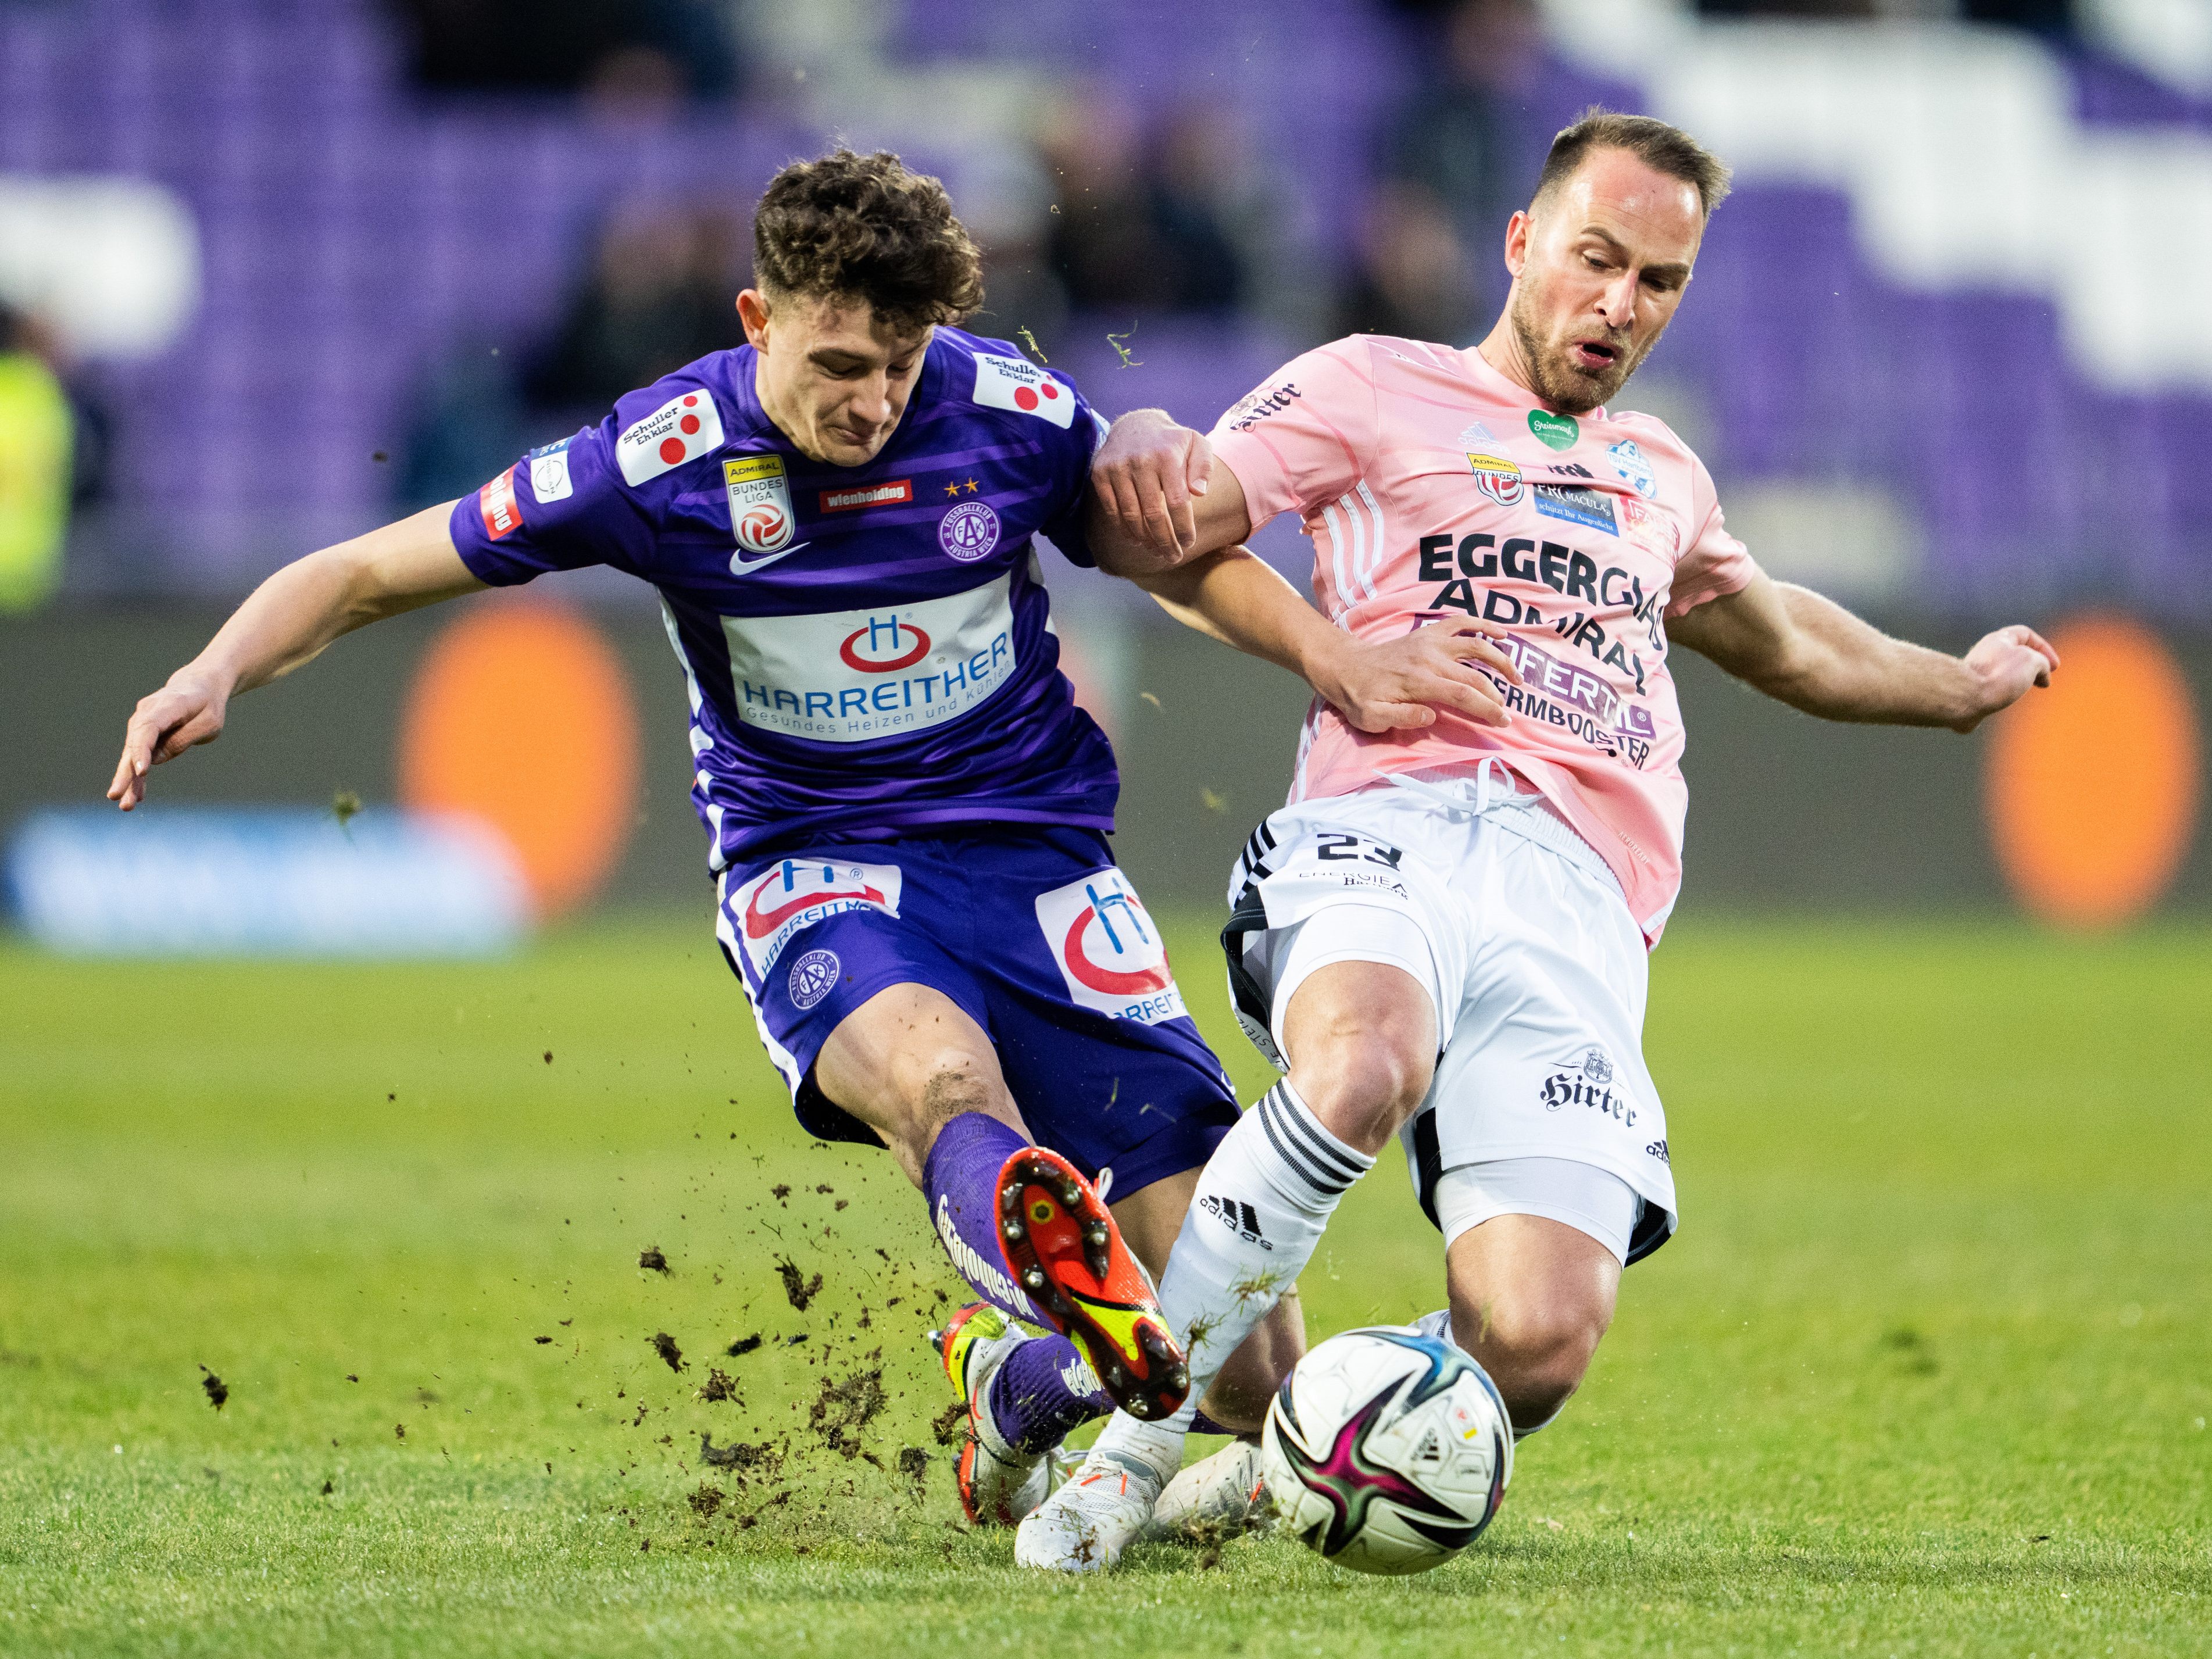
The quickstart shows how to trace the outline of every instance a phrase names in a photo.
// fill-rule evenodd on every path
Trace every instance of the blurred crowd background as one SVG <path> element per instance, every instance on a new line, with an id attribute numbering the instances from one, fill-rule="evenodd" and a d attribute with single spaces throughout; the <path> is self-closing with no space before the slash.
<path id="1" fill-rule="evenodd" d="M 1295 349 L 1353 329 L 1468 343 L 1484 331 L 1503 291 L 1499 240 L 1553 131 L 1590 100 L 1672 116 L 1732 157 L 1741 185 L 1711 232 L 1693 300 L 1628 398 L 1680 422 L 1771 561 L 1856 593 L 1952 612 L 2101 593 L 2212 615 L 2212 533 L 2195 507 L 2212 434 L 2212 345 L 2202 324 L 2212 214 L 2212 9 L 2187 0 L 1104 0 L 1078 5 L 1010 0 L 0 0 L 0 395 L 9 412 L 0 592 L 18 607 L 46 593 L 235 592 L 279 561 L 399 508 L 457 495 L 662 371 L 738 339 L 729 300 L 749 274 L 749 204 L 775 166 L 835 137 L 896 149 L 945 177 L 990 257 L 987 332 L 1027 340 L 1114 409 L 1140 392 L 1201 425 Z"/>
<path id="2" fill-rule="evenodd" d="M 286 558 L 476 486 L 532 447 L 599 418 L 615 396 L 738 337 L 731 299 L 750 274 L 750 205 L 777 166 L 838 141 L 892 149 L 943 178 L 988 258 L 988 310 L 973 324 L 1070 372 L 1107 413 L 1155 404 L 1200 427 L 1298 349 L 1355 329 L 1472 344 L 1504 297 L 1501 237 L 1554 131 L 1592 101 L 1662 115 L 1697 132 L 1738 168 L 1678 323 L 1621 400 L 1670 420 L 1711 465 L 1735 526 L 1773 572 L 1939 630 L 2100 609 L 2196 630 L 2212 622 L 2212 5 L 2196 0 L 0 0 L 0 612 L 67 617 L 231 600 Z M 1073 602 L 1102 613 L 1086 672 L 1129 705 L 1133 592 L 1076 582 Z M 1304 545 L 1279 522 L 1260 545 L 1290 568 Z M 568 592 L 619 609 L 612 584 L 584 580 Z"/>

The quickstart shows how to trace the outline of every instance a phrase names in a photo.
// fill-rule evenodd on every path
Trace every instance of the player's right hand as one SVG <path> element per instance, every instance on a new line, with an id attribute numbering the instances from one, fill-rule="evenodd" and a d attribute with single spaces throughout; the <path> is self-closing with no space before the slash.
<path id="1" fill-rule="evenodd" d="M 139 701 L 128 723 L 122 752 L 106 796 L 127 812 L 145 797 L 145 778 L 151 767 L 176 757 L 190 747 L 211 742 L 221 734 L 227 710 L 228 691 L 210 673 L 189 667 L 179 671 L 161 690 Z"/>
<path id="2" fill-rule="evenodd" d="M 1153 558 L 1161 568 L 1173 568 L 1196 550 L 1198 539 L 1194 501 L 1208 492 L 1212 467 L 1212 448 L 1204 434 L 1179 424 L 1163 410 L 1141 409 L 1117 418 L 1093 458 L 1091 484 L 1110 530 Z"/>
<path id="3" fill-rule="evenodd" d="M 1497 642 L 1496 632 L 1467 618 L 1435 623 L 1395 640 L 1374 642 L 1346 639 L 1341 659 L 1316 688 L 1358 730 L 1376 733 L 1431 726 L 1443 710 L 1489 726 L 1504 727 L 1511 719 L 1495 680 L 1520 685 L 1523 677 Z"/>

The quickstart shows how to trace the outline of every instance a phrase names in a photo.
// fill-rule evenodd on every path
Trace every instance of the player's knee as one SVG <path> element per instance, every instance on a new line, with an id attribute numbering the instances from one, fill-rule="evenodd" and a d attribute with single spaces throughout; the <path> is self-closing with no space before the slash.
<path id="1" fill-rule="evenodd" d="M 939 1132 L 954 1118 L 968 1111 L 998 1116 L 1001 1090 L 992 1087 L 993 1072 L 973 1057 L 956 1050 L 934 1057 L 929 1064 L 915 1068 L 907 1085 L 900 1090 L 888 1123 L 881 1131 L 902 1164 L 918 1172 L 923 1166 Z"/>
<path id="2" fill-rule="evenodd" d="M 1497 1385 L 1516 1425 L 1524 1429 L 1540 1425 L 1557 1413 L 1580 1385 L 1610 1321 L 1606 1309 L 1565 1301 L 1521 1302 L 1508 1297 L 1479 1306 L 1454 1296 L 1453 1331 L 1459 1344 L 1475 1355 Z"/>
<path id="3" fill-rule="evenodd" d="M 1338 1138 L 1365 1152 L 1375 1153 L 1419 1107 L 1432 1080 L 1434 1060 L 1425 1030 L 1417 1032 L 1397 1030 L 1388 1022 L 1364 1034 L 1311 1045 L 1294 1060 L 1291 1080 L 1310 1110 Z"/>

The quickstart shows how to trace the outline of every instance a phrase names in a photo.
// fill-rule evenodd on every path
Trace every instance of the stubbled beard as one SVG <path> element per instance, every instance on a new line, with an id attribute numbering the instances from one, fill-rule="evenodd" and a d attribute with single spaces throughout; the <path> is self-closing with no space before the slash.
<path id="1" fill-rule="evenodd" d="M 1569 362 L 1564 352 L 1552 353 L 1540 343 L 1525 315 L 1535 295 L 1525 291 L 1522 300 L 1511 307 L 1508 317 L 1522 358 L 1534 383 L 1533 389 L 1545 401 L 1564 412 L 1580 416 L 1610 401 L 1638 368 L 1658 338 L 1656 333 L 1632 355 L 1623 352 L 1603 375 L 1591 376 Z"/>

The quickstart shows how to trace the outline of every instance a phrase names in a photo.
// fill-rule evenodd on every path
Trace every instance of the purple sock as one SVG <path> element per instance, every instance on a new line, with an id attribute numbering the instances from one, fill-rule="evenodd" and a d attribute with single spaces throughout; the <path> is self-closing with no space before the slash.
<path id="1" fill-rule="evenodd" d="M 981 1113 L 966 1112 L 952 1117 L 940 1131 L 924 1164 L 924 1191 L 934 1227 L 954 1266 L 980 1295 L 1013 1317 L 1037 1325 L 1048 1325 L 1007 1271 L 997 1224 L 997 1177 L 1006 1159 L 1030 1144 L 1013 1128 Z"/>
<path id="2" fill-rule="evenodd" d="M 990 1386 L 988 1401 L 998 1430 L 1018 1453 L 1032 1456 L 1057 1445 L 1069 1432 L 1084 1423 L 1112 1412 L 1115 1407 L 1073 1346 L 1064 1336 L 1047 1335 L 1021 1344 L 1000 1368 Z"/>

